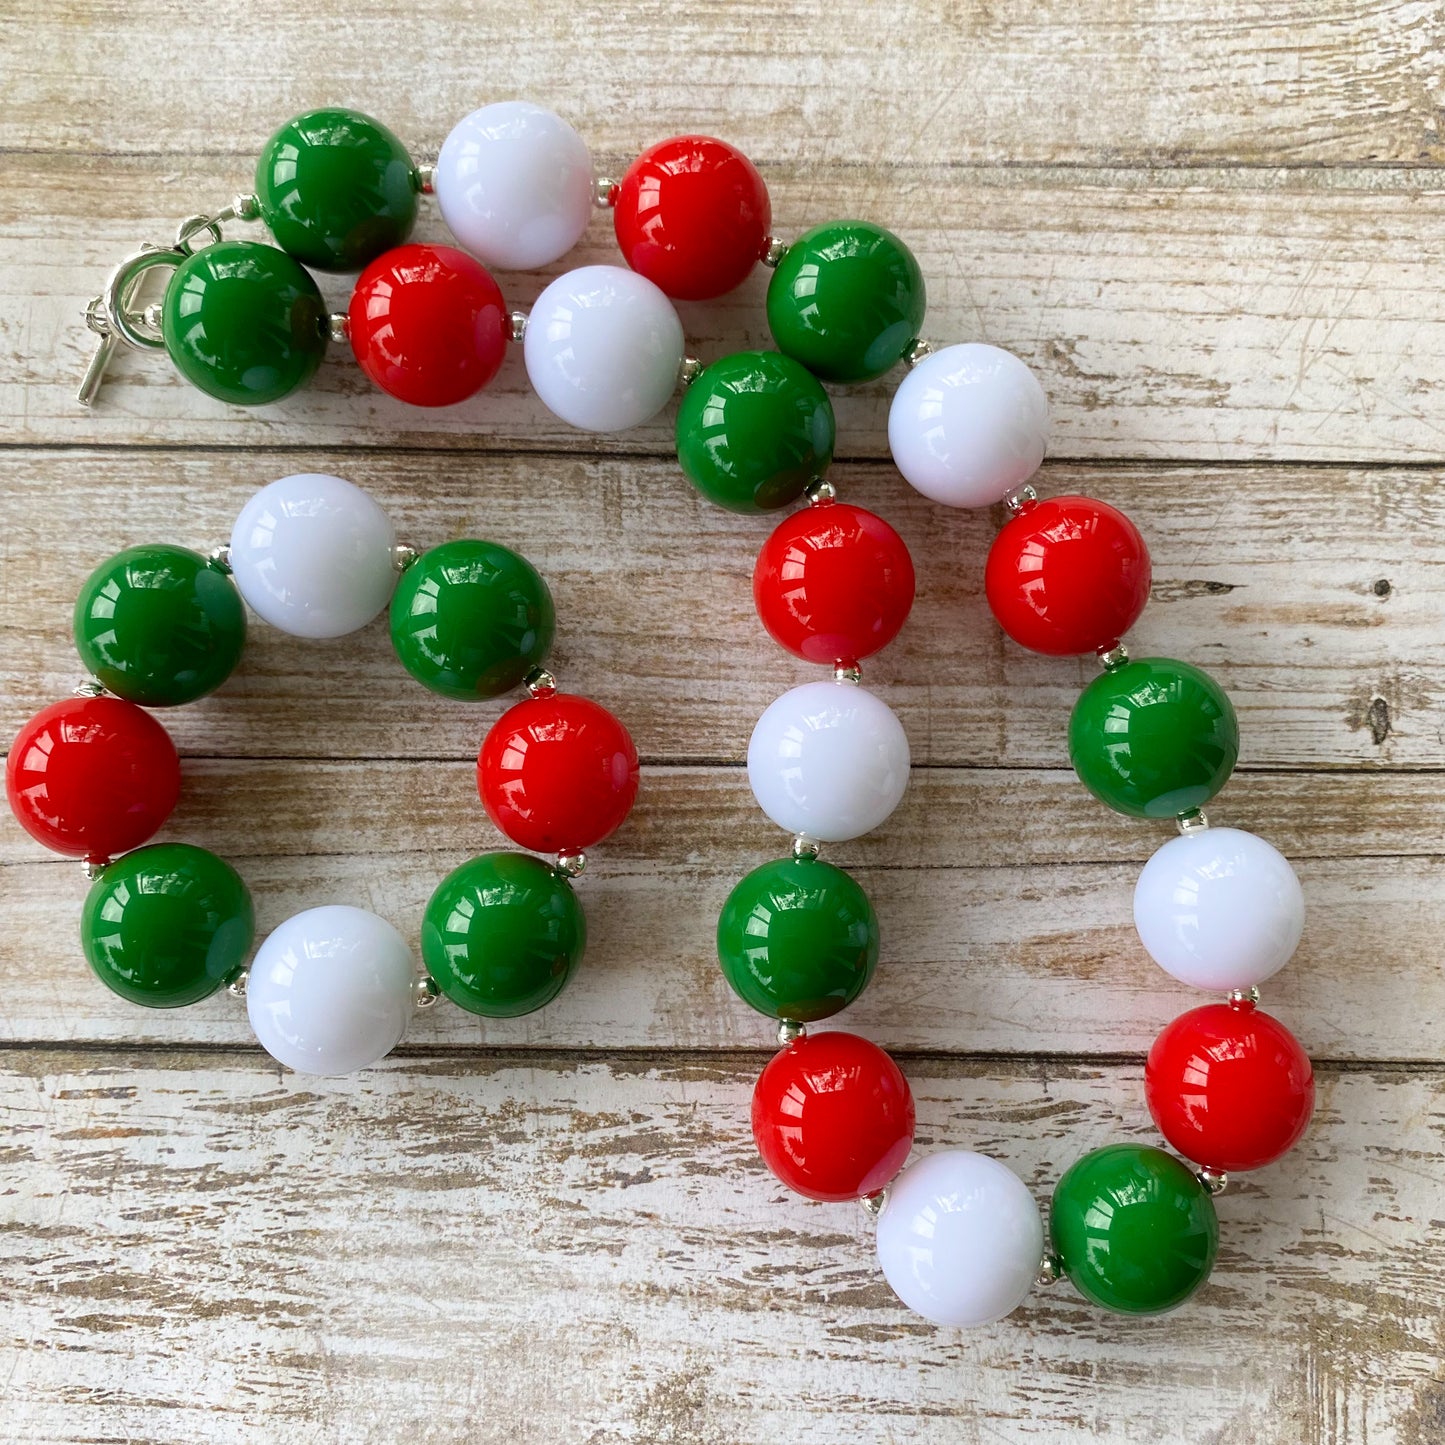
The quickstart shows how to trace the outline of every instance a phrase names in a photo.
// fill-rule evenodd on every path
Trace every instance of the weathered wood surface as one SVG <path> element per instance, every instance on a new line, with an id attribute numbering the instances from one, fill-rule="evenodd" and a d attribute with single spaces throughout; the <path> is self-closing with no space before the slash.
<path id="1" fill-rule="evenodd" d="M 1438 0 L 1000 4 L 465 5 L 259 4 L 199 11 L 67 1 L 5 15 L 0 145 L 0 730 L 74 684 L 67 618 L 78 582 L 108 551 L 147 539 L 213 544 L 255 485 L 292 469 L 332 469 L 372 489 L 414 545 L 477 532 L 525 550 L 555 590 L 563 681 L 622 712 L 647 763 L 640 807 L 581 882 L 592 941 L 575 985 L 533 1018 L 484 1024 L 444 1005 L 419 1018 L 395 1061 L 348 1082 L 284 1076 L 254 1049 L 235 999 L 159 1015 L 127 1008 L 92 980 L 74 940 L 83 881 L 0 821 L 0 1091 L 10 1129 L 0 1168 L 0 1391 L 6 1440 L 325 1442 L 1075 1442 L 1433 1445 L 1445 1435 L 1445 1057 L 1437 1026 L 1445 1004 L 1445 562 L 1444 17 Z M 88 341 L 77 312 L 118 256 L 246 187 L 256 146 L 286 114 L 322 102 L 370 109 L 426 158 L 461 113 L 518 93 L 568 113 L 612 173 L 647 142 L 690 128 L 730 137 L 765 167 L 780 235 L 847 212 L 883 220 L 915 246 L 930 284 L 929 336 L 1005 344 L 1037 366 L 1054 406 L 1054 447 L 1040 489 L 1102 494 L 1138 519 L 1155 554 L 1155 598 L 1130 645 L 1202 662 L 1231 689 L 1245 730 L 1241 769 L 1212 812 L 1269 836 L 1297 862 L 1311 908 L 1303 948 L 1267 995 L 1321 1063 L 1318 1121 L 1300 1151 L 1222 1197 L 1223 1260 L 1199 1300 L 1162 1321 L 1109 1318 L 1059 1285 L 992 1331 L 936 1331 L 903 1312 L 877 1275 L 862 1214 L 788 1199 L 754 1159 L 745 1106 L 769 1033 L 722 985 L 710 952 L 715 911 L 736 876 L 781 848 L 737 766 L 760 707 L 811 671 L 769 645 L 752 615 L 747 577 L 768 523 L 720 515 L 691 496 L 671 459 L 671 416 L 618 439 L 569 433 L 531 399 L 516 355 L 482 398 L 433 414 L 381 398 L 339 357 L 292 402 L 246 413 L 188 391 L 157 358 L 124 356 L 94 413 L 72 404 Z M 1150 1138 L 1139 1062 L 1157 1027 L 1194 1000 L 1147 963 L 1129 924 L 1133 877 L 1166 832 L 1106 814 L 1067 770 L 1063 723 L 1087 668 L 1023 655 L 999 639 L 981 598 L 980 569 L 997 518 L 945 512 L 912 495 L 885 461 L 890 379 L 837 395 L 841 488 L 896 523 L 919 563 L 920 600 L 906 634 L 867 670 L 907 726 L 917 767 L 906 802 L 878 834 L 833 851 L 875 898 L 886 942 L 876 984 L 840 1021 L 898 1050 L 919 1098 L 919 1147 L 976 1146 L 1013 1163 L 1041 1199 L 1077 1154 L 1114 1137 Z M 496 710 L 424 697 L 397 669 L 381 625 L 324 647 L 255 627 L 242 670 L 216 697 L 169 715 L 189 781 L 168 832 L 232 856 L 255 890 L 261 927 L 330 899 L 373 907 L 411 934 L 441 872 L 497 840 L 476 801 L 470 758 Z M 700 357 L 766 341 L 760 275 L 730 299 L 681 309 Z M 616 258 L 601 214 L 568 264 Z M 547 278 L 503 276 L 508 301 L 525 307 Z"/>

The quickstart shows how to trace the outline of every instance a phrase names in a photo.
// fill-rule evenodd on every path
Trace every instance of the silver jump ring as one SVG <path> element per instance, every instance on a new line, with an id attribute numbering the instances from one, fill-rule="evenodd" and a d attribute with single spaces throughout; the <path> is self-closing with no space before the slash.
<path id="1" fill-rule="evenodd" d="M 206 245 L 220 242 L 223 238 L 220 222 L 228 217 L 223 214 L 214 217 L 199 213 L 187 217 L 179 223 L 176 232 L 175 247 L 186 255 L 193 254 L 196 248 L 192 243 L 194 238 L 204 233 L 208 233 L 206 240 L 200 244 Z"/>

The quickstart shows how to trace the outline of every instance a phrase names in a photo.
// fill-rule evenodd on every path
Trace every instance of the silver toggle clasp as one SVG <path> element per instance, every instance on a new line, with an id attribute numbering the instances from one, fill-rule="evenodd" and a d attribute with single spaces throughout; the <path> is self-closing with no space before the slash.
<path id="1" fill-rule="evenodd" d="M 147 244 L 124 260 L 112 271 L 101 294 L 89 302 L 84 313 L 85 322 L 99 340 L 77 393 L 78 403 L 88 407 L 93 403 L 119 344 L 123 343 L 136 350 L 156 350 L 164 347 L 164 341 L 153 319 L 135 307 L 135 299 L 145 273 L 157 266 L 177 267 L 186 257 L 180 249 L 162 248 Z"/>

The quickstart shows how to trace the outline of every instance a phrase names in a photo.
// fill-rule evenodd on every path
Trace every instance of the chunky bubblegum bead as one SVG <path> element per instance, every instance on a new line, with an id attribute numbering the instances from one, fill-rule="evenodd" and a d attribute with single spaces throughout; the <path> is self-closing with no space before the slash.
<path id="1" fill-rule="evenodd" d="M 479 795 L 494 824 L 517 845 L 542 853 L 576 854 L 606 838 L 624 822 L 638 793 L 639 765 L 635 747 L 624 725 L 603 706 L 580 696 L 557 693 L 527 699 L 505 712 L 491 728 L 480 749 L 477 771 Z"/>
<path id="2" fill-rule="evenodd" d="M 1142 536 L 1125 515 L 1109 505 L 1083 496 L 1064 496 L 1029 504 L 1003 526 L 990 549 L 985 569 L 985 590 L 991 610 L 1009 637 L 1032 651 L 1054 655 L 1084 654 L 1114 647 L 1140 616 L 1148 600 L 1151 582 L 1151 560 Z"/>
<path id="3" fill-rule="evenodd" d="M 10 805 L 18 821 L 35 839 L 59 852 L 102 862 L 146 842 L 165 822 L 180 795 L 180 765 L 174 746 L 164 727 L 136 704 L 110 697 L 64 699 L 45 708 L 22 727 L 6 758 L 6 787 Z"/>
<path id="4" fill-rule="evenodd" d="M 879 1192 L 900 1170 L 912 1145 L 915 1117 L 913 1098 L 903 1073 L 885 1051 L 861 1037 L 840 1031 L 803 1036 L 770 1059 L 755 1087 L 751 1114 L 754 1137 L 763 1160 L 782 1184 L 811 1199 L 839 1203 Z"/>
<path id="5" fill-rule="evenodd" d="M 348 312 L 349 338 L 358 363 L 379 387 L 410 405 L 433 407 L 455 404 L 475 394 L 494 377 L 504 358 L 511 325 L 500 290 L 482 264 L 463 252 L 448 246 L 411 244 L 389 251 L 372 262 L 357 280 Z"/>
<path id="6" fill-rule="evenodd" d="M 783 521 L 763 545 L 754 570 L 753 591 L 758 614 L 770 635 L 789 652 L 815 663 L 855 662 L 881 650 L 897 635 L 912 608 L 916 579 L 908 549 L 898 533 L 880 517 L 857 506 L 829 501 L 798 512 Z"/>
<path id="7" fill-rule="evenodd" d="M 1247 1003 L 1206 1005 L 1179 1016 L 1158 1035 L 1148 1055 L 1145 1072 L 1146 1102 L 1158 1128 L 1172 1147 L 1192 1162 L 1219 1171 L 1246 1171 L 1266 1166 L 1288 1152 L 1304 1133 L 1313 1112 L 1314 1084 L 1311 1062 L 1295 1036 L 1277 1020 Z"/>
<path id="8" fill-rule="evenodd" d="M 706 299 L 724 294 L 745 280 L 766 249 L 772 214 L 766 184 L 746 156 L 729 144 L 706 136 L 688 135 L 657 143 L 637 158 L 621 180 L 615 198 L 614 223 L 618 244 L 628 265 L 677 299 Z"/>

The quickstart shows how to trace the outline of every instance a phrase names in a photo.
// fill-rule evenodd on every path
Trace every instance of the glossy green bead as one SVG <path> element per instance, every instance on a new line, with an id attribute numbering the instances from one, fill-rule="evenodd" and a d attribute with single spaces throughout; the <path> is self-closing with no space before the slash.
<path id="1" fill-rule="evenodd" d="M 519 685 L 531 669 L 542 664 L 550 651 L 555 631 L 555 610 L 547 584 L 525 558 L 497 544 L 480 540 L 456 540 L 426 551 L 403 573 L 390 605 L 390 631 L 396 653 L 411 675 L 432 690 L 457 700 L 492 698 Z"/>
<path id="2" fill-rule="evenodd" d="M 245 644 L 246 624 L 243 603 L 231 578 L 194 551 L 171 545 L 146 545 L 123 550 L 98 567 L 81 589 L 73 614 L 74 640 L 83 666 L 115 695 L 148 707 L 165 707 L 188 703 L 218 688 L 236 667 Z"/>
<path id="3" fill-rule="evenodd" d="M 206 850 L 186 844 L 155 844 L 133 850 L 107 865 L 91 887 L 82 910 L 81 935 L 84 952 L 95 974 L 114 992 L 134 1003 L 161 1008 L 184 1006 L 208 997 L 239 974 L 254 937 L 252 899 L 242 879 L 228 863 Z"/>
<path id="4" fill-rule="evenodd" d="M 679 409 L 676 432 L 679 464 L 703 497 L 734 512 L 749 513 L 771 511 L 796 500 L 812 480 L 822 475 L 831 460 L 835 437 L 835 420 L 830 401 L 817 379 L 800 363 L 777 352 L 746 351 L 727 356 L 706 367 L 684 393 Z"/>
<path id="5" fill-rule="evenodd" d="M 916 258 L 898 237 L 881 226 L 859 220 L 825 223 L 805 233 L 788 248 L 770 281 L 766 304 L 768 324 L 777 347 L 824 380 L 843 383 L 864 382 L 882 375 L 897 363 L 920 334 L 926 309 L 925 283 Z"/>
<path id="6" fill-rule="evenodd" d="M 1058 1182 L 1050 1208 L 1050 1235 L 1072 1284 L 1087 1298 L 1104 1308 L 1131 1314 L 1157 1313 L 1178 1306 L 1208 1278 L 1217 1252 L 1218 1226 L 1213 1200 L 1194 1174 L 1180 1160 L 1158 1148 L 1121 1144 L 1097 1149 L 1076 1162 Z"/>
<path id="7" fill-rule="evenodd" d="M 325 108 L 308 111 L 287 122 L 270 138 L 257 161 L 256 194 L 262 218 L 282 249 L 306 265 L 328 271 L 360 271 L 375 257 L 407 240 L 414 225 L 418 207 L 418 190 L 413 163 L 401 142 L 389 129 L 367 115 L 350 109 Z"/>
<path id="8" fill-rule="evenodd" d="M 761 865 L 738 882 L 724 905 L 717 927 L 717 948 L 723 974 L 736 993 L 753 1008 L 772 1018 L 809 1022 L 826 1018 L 842 1010 L 862 992 L 874 973 L 879 951 L 879 933 L 875 913 L 863 889 L 843 870 L 817 859 L 787 858 Z"/>
<path id="9" fill-rule="evenodd" d="M 1158 819 L 1173 818 L 1204 806 L 1227 782 L 1238 756 L 1238 724 L 1232 704 L 1217 683 L 1200 669 L 1173 659 L 1151 658 L 1127 663 L 1101 675 L 1084 690 L 1073 710 L 1068 731 L 1070 758 L 1082 782 L 1103 802 L 1123 814 Z"/>
<path id="10" fill-rule="evenodd" d="M 195 386 L 222 401 L 254 406 L 279 400 L 311 379 L 325 354 L 329 332 L 327 310 L 314 280 L 294 259 L 272 246 L 250 241 L 225 241 L 206 246 L 185 259 L 173 272 L 163 300 L 162 327 L 166 348 L 177 369 Z"/>
<path id="11" fill-rule="evenodd" d="M 490 1017 L 513 1017 L 533 1012 L 553 999 L 572 976 L 585 948 L 586 920 L 569 883 L 541 859 L 521 853 L 495 852 L 475 857 L 449 874 L 436 889 L 426 907 L 421 932 L 421 948 L 425 966 L 444 994 L 466 1011 Z"/>

